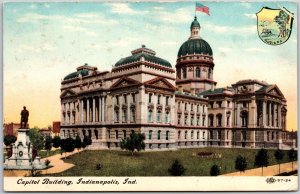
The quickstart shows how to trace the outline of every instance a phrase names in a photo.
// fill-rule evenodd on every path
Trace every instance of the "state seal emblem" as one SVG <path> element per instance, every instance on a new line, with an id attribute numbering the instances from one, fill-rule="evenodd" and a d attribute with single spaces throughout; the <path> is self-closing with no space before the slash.
<path id="1" fill-rule="evenodd" d="M 256 12 L 257 18 L 257 28 L 258 34 L 261 40 L 265 43 L 271 45 L 278 45 L 282 44 L 288 40 L 290 36 L 292 31 L 293 17 L 293 13 L 289 12 L 286 8 L 278 9 L 274 9 L 267 7 L 263 7 L 257 14 Z"/>

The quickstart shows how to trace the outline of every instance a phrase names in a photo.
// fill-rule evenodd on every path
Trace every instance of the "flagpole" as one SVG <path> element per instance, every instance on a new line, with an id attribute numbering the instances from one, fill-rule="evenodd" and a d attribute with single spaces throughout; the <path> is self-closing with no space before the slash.
<path id="1" fill-rule="evenodd" d="M 195 13 L 195 18 L 196 16 L 196 2 L 195 0 L 195 5 L 194 9 Z"/>

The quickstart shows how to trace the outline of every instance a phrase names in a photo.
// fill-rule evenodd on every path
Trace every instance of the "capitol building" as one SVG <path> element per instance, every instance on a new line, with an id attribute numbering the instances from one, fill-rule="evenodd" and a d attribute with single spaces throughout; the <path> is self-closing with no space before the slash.
<path id="1" fill-rule="evenodd" d="M 132 51 L 130 56 L 123 58 L 116 62 L 111 71 L 101 71 L 94 67 L 87 64 L 78 67 L 76 71 L 64 77 L 61 83 L 61 127 L 60 136 L 63 138 L 81 136 L 79 137 L 89 136 L 93 139 L 89 149 L 120 149 L 120 143 L 123 138 L 129 137 L 131 133 L 143 133 L 145 137 L 146 150 L 168 150 L 181 148 L 216 147 L 280 148 L 284 132 L 286 131 L 286 116 L 287 110 L 285 97 L 276 85 L 256 80 L 241 80 L 225 88 L 218 88 L 217 83 L 214 79 L 214 71 L 218 69 L 218 64 L 214 64 L 213 51 L 208 42 L 200 37 L 200 25 L 196 17 L 190 25 L 190 37 L 179 48 L 175 67 L 161 57 L 154 51 L 143 45 Z"/>

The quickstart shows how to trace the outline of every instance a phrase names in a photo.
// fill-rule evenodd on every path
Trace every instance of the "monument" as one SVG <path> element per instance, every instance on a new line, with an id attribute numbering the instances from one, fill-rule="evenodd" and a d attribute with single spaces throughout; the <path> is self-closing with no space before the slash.
<path id="1" fill-rule="evenodd" d="M 24 106 L 22 111 L 21 112 L 21 120 L 20 127 L 18 130 L 18 136 L 16 142 L 11 145 L 12 147 L 12 156 L 10 157 L 6 156 L 5 159 L 4 165 L 4 169 L 17 170 L 29 170 L 33 168 L 36 169 L 44 169 L 47 167 L 41 163 L 39 155 L 38 157 L 37 155 L 33 161 L 32 156 L 32 147 L 33 147 L 30 141 L 29 134 L 29 130 L 27 126 L 28 119 L 29 115 L 29 111 L 28 110 L 27 111 L 25 106 Z"/>

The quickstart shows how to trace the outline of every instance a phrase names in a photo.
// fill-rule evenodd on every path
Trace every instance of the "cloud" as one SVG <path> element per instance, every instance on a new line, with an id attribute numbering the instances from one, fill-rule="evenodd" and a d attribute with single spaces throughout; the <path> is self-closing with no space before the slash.
<path id="1" fill-rule="evenodd" d="M 226 53 L 231 51 L 232 49 L 228 47 L 221 47 L 217 49 L 220 50 L 222 52 Z"/>
<path id="2" fill-rule="evenodd" d="M 241 36 L 245 35 L 247 36 L 250 34 L 256 34 L 257 32 L 257 27 L 256 25 L 242 26 L 238 26 L 234 27 L 230 26 L 222 26 L 216 25 L 209 23 L 207 23 L 203 25 L 205 29 L 206 30 L 211 31 L 217 33 L 228 34 L 233 35 L 231 34 L 237 35 L 241 35 Z"/>
<path id="3" fill-rule="evenodd" d="M 266 52 L 266 50 L 264 49 L 259 48 L 255 47 L 250 47 L 243 50 L 246 50 L 244 51 L 251 52 Z"/>
<path id="4" fill-rule="evenodd" d="M 241 3 L 240 5 L 248 9 L 252 7 L 251 3 L 245 2 Z"/>
<path id="5" fill-rule="evenodd" d="M 23 44 L 18 47 L 17 51 L 22 53 L 26 52 L 41 53 L 46 51 L 50 52 L 48 51 L 53 51 L 57 49 L 58 48 L 54 46 L 47 43 L 43 43 L 45 44 L 38 45 L 34 47 L 34 46 Z"/>
<path id="6" fill-rule="evenodd" d="M 123 4 L 120 3 L 116 4 L 111 4 L 111 9 L 113 10 L 110 10 L 114 13 L 123 14 L 141 14 L 149 12 L 147 11 L 137 11 L 131 8 L 128 4 Z"/>
<path id="7" fill-rule="evenodd" d="M 192 15 L 191 14 L 190 10 L 185 8 L 180 8 L 176 10 L 171 12 L 167 12 L 163 10 L 159 10 L 155 12 L 154 13 L 153 18 L 154 18 L 161 22 L 176 23 L 184 23 L 191 22 Z"/>
<path id="8" fill-rule="evenodd" d="M 245 16 L 251 19 L 257 19 L 257 18 L 256 14 L 246 14 L 248 13 L 244 14 Z"/>
<path id="9" fill-rule="evenodd" d="M 82 32 L 87 35 L 90 36 L 95 36 L 93 37 L 97 36 L 97 33 L 82 27 L 78 26 L 74 26 L 66 25 L 68 26 L 64 26 L 63 29 L 71 32 Z"/>

